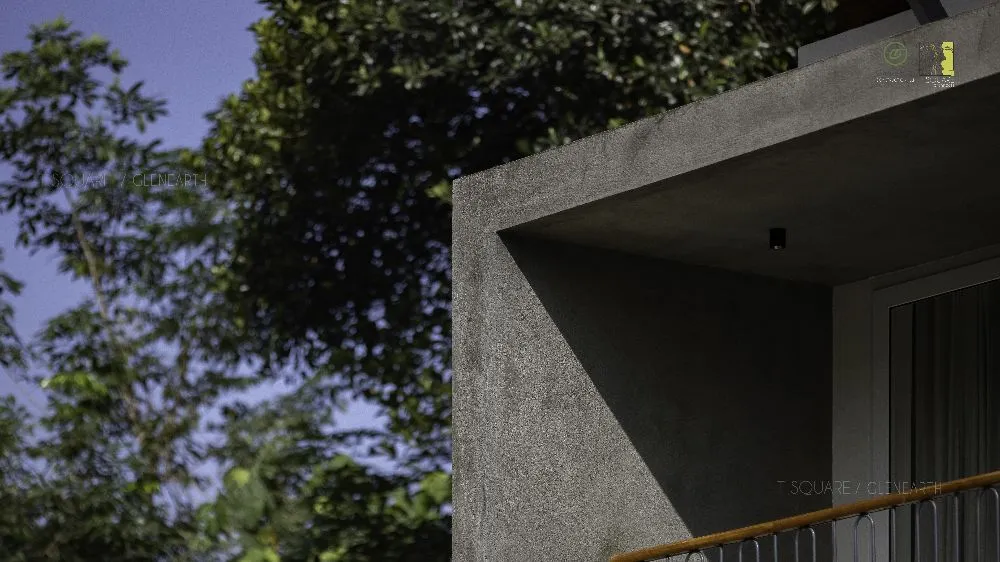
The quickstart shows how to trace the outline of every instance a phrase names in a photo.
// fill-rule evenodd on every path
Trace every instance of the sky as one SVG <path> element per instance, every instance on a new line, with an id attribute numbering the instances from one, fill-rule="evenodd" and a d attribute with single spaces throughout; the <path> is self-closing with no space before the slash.
<path id="1" fill-rule="evenodd" d="M 148 134 L 163 139 L 165 147 L 196 146 L 209 128 L 204 115 L 215 108 L 224 97 L 238 91 L 243 81 L 253 76 L 255 43 L 248 27 L 267 14 L 262 6 L 251 0 L 172 0 L 164 2 L 105 0 L 0 0 L 0 53 L 25 49 L 30 46 L 27 36 L 30 26 L 63 16 L 86 35 L 97 33 L 108 39 L 130 63 L 121 78 L 124 85 L 143 80 L 145 94 L 167 99 L 169 115 L 149 126 Z M 15 327 L 25 340 L 42 327 L 45 320 L 76 304 L 89 290 L 85 284 L 72 282 L 57 272 L 55 255 L 41 253 L 34 256 L 14 246 L 16 223 L 10 216 L 0 216 L 0 245 L 6 256 L 2 268 L 26 284 L 22 295 L 12 301 L 16 311 Z M 28 409 L 36 412 L 44 402 L 39 390 L 8 373 L 0 374 L 0 394 L 16 394 Z M 375 425 L 373 408 L 356 402 L 339 421 L 341 428 Z M 0 164 L 0 179 L 9 179 L 10 169 Z M 251 398 L 265 398 L 265 392 Z"/>

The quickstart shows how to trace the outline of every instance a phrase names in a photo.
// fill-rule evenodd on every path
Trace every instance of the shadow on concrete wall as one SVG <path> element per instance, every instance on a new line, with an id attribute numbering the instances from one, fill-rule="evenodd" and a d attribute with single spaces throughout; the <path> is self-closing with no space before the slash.
<path id="1" fill-rule="evenodd" d="M 829 481 L 831 472 L 831 291 L 827 287 L 774 280 L 599 250 L 504 235 L 504 244 L 587 374 L 691 534 L 698 536 L 831 506 L 831 494 L 792 490 L 791 481 Z M 781 551 L 791 555 L 792 536 L 783 537 Z M 764 559 L 772 560 L 769 538 L 762 545 Z M 820 550 L 829 550 L 826 532 L 821 532 Z M 807 560 L 807 538 L 803 536 L 803 560 Z M 746 546 L 744 556 L 753 561 L 752 547 Z M 737 560 L 735 551 L 725 553 L 728 560 Z"/>

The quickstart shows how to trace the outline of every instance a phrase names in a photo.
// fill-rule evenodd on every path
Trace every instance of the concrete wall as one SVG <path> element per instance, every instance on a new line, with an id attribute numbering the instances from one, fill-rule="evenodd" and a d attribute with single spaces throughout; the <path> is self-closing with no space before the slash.
<path id="1" fill-rule="evenodd" d="M 456 244 L 455 493 L 454 561 L 513 560 L 604 561 L 613 553 L 709 533 L 830 506 L 830 494 L 794 493 L 790 481 L 830 481 L 831 464 L 831 293 L 828 287 L 786 282 L 586 248 L 488 235 Z"/>

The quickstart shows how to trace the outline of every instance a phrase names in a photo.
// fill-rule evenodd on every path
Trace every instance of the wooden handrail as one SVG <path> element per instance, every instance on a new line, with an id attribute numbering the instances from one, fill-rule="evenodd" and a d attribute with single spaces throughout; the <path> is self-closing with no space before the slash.
<path id="1" fill-rule="evenodd" d="M 1000 483 L 1000 470 L 975 476 L 902 492 L 890 494 L 794 516 L 668 544 L 651 547 L 612 556 L 611 562 L 645 562 L 668 556 L 689 553 L 709 547 L 733 543 L 801 528 L 808 526 L 881 510 L 901 505 L 925 500 L 935 497 L 994 485 Z"/>

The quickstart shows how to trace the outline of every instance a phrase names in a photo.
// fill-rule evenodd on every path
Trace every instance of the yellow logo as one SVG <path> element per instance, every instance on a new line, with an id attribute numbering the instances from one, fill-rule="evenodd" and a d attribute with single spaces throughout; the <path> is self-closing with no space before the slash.
<path id="1" fill-rule="evenodd" d="M 941 44 L 942 55 L 943 53 L 941 64 L 941 74 L 944 76 L 954 76 L 954 43 L 950 41 L 946 41 Z"/>

